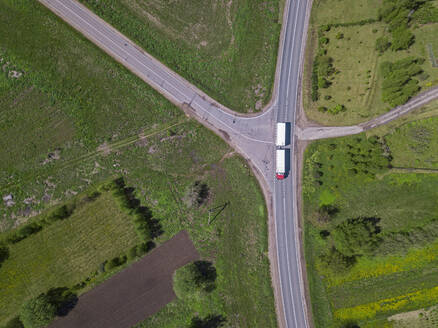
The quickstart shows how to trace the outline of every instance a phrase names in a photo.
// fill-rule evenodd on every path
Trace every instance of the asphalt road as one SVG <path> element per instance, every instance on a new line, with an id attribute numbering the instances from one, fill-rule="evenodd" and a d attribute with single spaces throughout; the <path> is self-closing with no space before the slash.
<path id="1" fill-rule="evenodd" d="M 279 272 L 285 322 L 285 327 L 308 327 L 308 320 L 300 260 L 301 256 L 298 226 L 298 219 L 297 204 L 294 185 L 297 181 L 297 174 L 293 165 L 289 165 L 291 169 L 289 178 L 281 181 L 275 181 L 273 197 L 275 218 Z M 286 22 L 284 46 L 282 56 L 280 79 L 278 94 L 278 104 L 276 116 L 278 122 L 291 122 L 290 163 L 295 163 L 295 124 L 296 110 L 299 106 L 298 101 L 300 66 L 303 50 L 303 37 L 305 33 L 305 24 L 307 0 L 291 0 L 289 4 L 289 14 Z"/>

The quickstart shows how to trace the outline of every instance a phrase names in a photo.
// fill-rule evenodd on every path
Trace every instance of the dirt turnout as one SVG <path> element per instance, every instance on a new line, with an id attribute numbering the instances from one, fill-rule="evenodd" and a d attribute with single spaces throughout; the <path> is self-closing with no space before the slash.
<path id="1" fill-rule="evenodd" d="M 110 279 L 80 297 L 77 306 L 65 317 L 56 319 L 49 327 L 54 328 L 128 328 L 150 316 L 159 310 L 175 298 L 172 285 L 172 274 L 178 268 L 188 263 L 199 259 L 199 255 L 186 231 L 182 231 L 139 261 L 114 276 Z"/>

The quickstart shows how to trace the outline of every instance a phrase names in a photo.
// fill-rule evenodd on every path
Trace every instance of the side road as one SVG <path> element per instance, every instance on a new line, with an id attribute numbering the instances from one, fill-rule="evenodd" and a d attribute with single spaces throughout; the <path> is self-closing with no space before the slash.
<path id="1" fill-rule="evenodd" d="M 438 86 L 430 89 L 412 98 L 406 104 L 401 105 L 382 115 L 367 122 L 352 126 L 332 127 L 317 126 L 309 127 L 297 127 L 296 132 L 297 137 L 301 140 L 314 140 L 344 136 L 361 133 L 361 132 L 383 125 L 404 115 L 411 111 L 420 107 L 428 103 L 433 100 L 438 98 Z"/>

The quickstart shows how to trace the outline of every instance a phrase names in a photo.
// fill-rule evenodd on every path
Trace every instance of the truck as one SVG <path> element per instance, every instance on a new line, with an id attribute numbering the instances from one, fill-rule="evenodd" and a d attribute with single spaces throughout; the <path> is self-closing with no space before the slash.
<path id="1" fill-rule="evenodd" d="M 286 172 L 286 150 L 284 149 L 277 149 L 276 152 L 276 177 L 278 180 L 282 180 L 285 178 Z"/>
<path id="2" fill-rule="evenodd" d="M 279 147 L 284 147 L 286 144 L 286 129 L 287 131 L 286 123 L 282 122 L 278 122 L 276 125 L 276 146 Z"/>

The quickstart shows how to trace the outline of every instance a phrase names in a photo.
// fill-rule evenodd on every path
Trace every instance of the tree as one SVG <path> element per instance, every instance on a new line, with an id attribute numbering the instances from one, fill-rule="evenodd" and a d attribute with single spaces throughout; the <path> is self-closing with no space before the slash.
<path id="1" fill-rule="evenodd" d="M 375 46 L 376 50 L 380 52 L 380 53 L 384 53 L 390 46 L 391 44 L 388 39 L 387 37 L 380 37 L 376 40 L 376 44 Z"/>
<path id="2" fill-rule="evenodd" d="M 49 324 L 54 318 L 56 314 L 57 309 L 55 305 L 50 302 L 50 298 L 44 293 L 34 298 L 29 300 L 23 304 L 20 314 L 20 318 L 25 328 L 38 328 L 43 327 Z"/>
<path id="3" fill-rule="evenodd" d="M 378 236 L 380 229 L 377 225 L 378 219 L 372 218 L 357 218 L 347 220 L 337 226 L 331 233 L 332 238 L 336 249 L 345 256 L 350 257 L 370 254 L 377 246 L 380 240 Z"/>
<path id="4" fill-rule="evenodd" d="M 179 298 L 183 298 L 187 296 L 193 295 L 199 292 L 209 292 L 215 289 L 215 285 L 216 275 L 216 270 L 212 264 L 212 263 L 205 261 L 197 261 L 177 270 L 174 276 L 174 289 L 176 294 Z"/>
<path id="5" fill-rule="evenodd" d="M 391 49 L 395 51 L 408 49 L 413 43 L 415 38 L 411 31 L 406 27 L 400 27 L 393 31 L 392 35 L 393 37 L 392 42 Z"/>
<path id="6" fill-rule="evenodd" d="M 338 273 L 342 273 L 352 267 L 356 261 L 356 258 L 353 256 L 346 256 L 337 250 L 337 249 L 333 247 L 320 258 L 321 262 L 331 270 Z M 324 235 L 329 236 L 328 232 L 325 232 Z"/>

